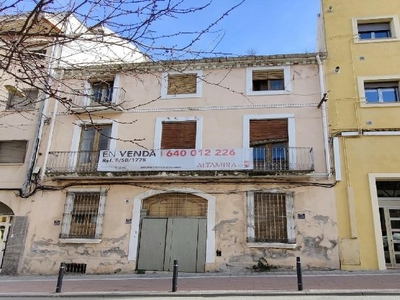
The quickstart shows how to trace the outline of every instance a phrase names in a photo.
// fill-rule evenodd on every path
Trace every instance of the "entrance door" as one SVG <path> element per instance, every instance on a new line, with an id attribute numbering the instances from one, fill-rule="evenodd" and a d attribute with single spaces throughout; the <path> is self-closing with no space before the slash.
<path id="1" fill-rule="evenodd" d="M 206 219 L 202 218 L 143 218 L 142 222 L 138 262 L 138 269 L 146 270 L 165 271 L 173 271 L 173 261 L 178 259 L 178 270 L 181 272 L 205 272 Z"/>
<path id="2" fill-rule="evenodd" d="M 379 207 L 383 241 L 383 243 L 386 264 L 392 267 L 400 266 L 400 203 L 394 203 L 391 205 L 398 204 L 398 207 Z"/>
<path id="3" fill-rule="evenodd" d="M 9 230 L 9 229 L 11 225 L 11 216 L 0 216 L 0 273 L 2 266 L 4 253 L 6 246 Z"/>

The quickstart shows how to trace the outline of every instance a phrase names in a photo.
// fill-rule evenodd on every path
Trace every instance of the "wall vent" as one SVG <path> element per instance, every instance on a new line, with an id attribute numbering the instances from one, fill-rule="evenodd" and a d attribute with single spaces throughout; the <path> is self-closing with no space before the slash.
<path id="1" fill-rule="evenodd" d="M 70 273 L 68 274 L 74 273 L 85 274 L 86 272 L 86 270 L 87 264 L 83 263 L 67 263 L 65 264 L 66 268 L 65 273 Z"/>

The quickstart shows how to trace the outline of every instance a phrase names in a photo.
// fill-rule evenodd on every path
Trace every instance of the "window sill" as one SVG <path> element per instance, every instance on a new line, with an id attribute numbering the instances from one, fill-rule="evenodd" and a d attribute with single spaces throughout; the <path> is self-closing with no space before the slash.
<path id="1" fill-rule="evenodd" d="M 23 163 L 25 162 L 13 163 L 2 162 L 1 164 L 0 162 L 0 166 L 12 166 L 19 167 L 25 164 Z"/>
<path id="2" fill-rule="evenodd" d="M 249 91 L 245 94 L 248 96 L 258 96 L 275 95 L 285 95 L 290 94 L 290 91 L 286 90 L 276 90 L 272 91 Z"/>
<path id="3" fill-rule="evenodd" d="M 372 108 L 383 107 L 400 107 L 400 102 L 384 103 L 385 102 L 379 103 L 373 103 L 361 102 L 360 106 L 364 108 L 369 108 L 374 107 Z"/>
<path id="4" fill-rule="evenodd" d="M 397 37 L 392 37 L 394 38 L 389 38 L 371 39 L 355 39 L 354 42 L 358 44 L 362 44 L 367 43 L 365 44 L 372 43 L 390 42 L 400 41 L 400 39 Z"/>
<path id="5" fill-rule="evenodd" d="M 178 95 L 163 95 L 162 94 L 161 99 L 174 99 L 191 98 L 199 98 L 203 95 L 199 94 L 180 94 Z"/>
<path id="6" fill-rule="evenodd" d="M 273 248 L 290 249 L 295 249 L 297 245 L 295 244 L 276 243 L 247 243 L 247 246 L 251 248 Z"/>
<path id="7" fill-rule="evenodd" d="M 6 107 L 5 112 L 17 112 L 15 111 L 21 112 L 25 112 L 34 111 L 37 109 L 34 107 L 30 108 L 7 108 Z"/>
<path id="8" fill-rule="evenodd" d="M 71 244 L 97 244 L 101 242 L 101 239 L 94 239 L 76 238 L 60 238 L 59 241 L 60 243 Z"/>

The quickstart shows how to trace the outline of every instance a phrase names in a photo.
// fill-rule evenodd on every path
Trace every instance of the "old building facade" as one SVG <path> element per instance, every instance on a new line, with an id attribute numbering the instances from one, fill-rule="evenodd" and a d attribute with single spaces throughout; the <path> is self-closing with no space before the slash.
<path id="1" fill-rule="evenodd" d="M 178 259 L 181 272 L 231 271 L 254 267 L 260 258 L 265 258 L 271 266 L 294 268 L 296 256 L 300 256 L 305 268 L 339 268 L 334 183 L 330 177 L 331 163 L 326 124 L 325 104 L 321 99 L 324 93 L 321 61 L 325 58 L 317 54 L 298 54 L 293 55 L 259 56 L 132 64 L 68 69 L 62 68 L 64 84 L 60 92 L 64 101 L 49 108 L 53 117 L 45 132 L 46 140 L 39 151 L 40 187 L 30 198 L 29 217 L 32 222 L 28 229 L 25 250 L 20 266 L 20 273 L 56 273 L 61 262 L 80 267 L 85 273 L 130 273 L 136 270 L 171 271 L 173 260 Z"/>

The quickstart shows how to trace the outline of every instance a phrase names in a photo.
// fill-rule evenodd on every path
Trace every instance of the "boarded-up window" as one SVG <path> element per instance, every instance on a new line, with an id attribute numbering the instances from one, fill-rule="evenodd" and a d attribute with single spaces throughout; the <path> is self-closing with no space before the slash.
<path id="1" fill-rule="evenodd" d="M 169 95 L 190 94 L 196 94 L 197 90 L 197 75 L 198 74 L 195 73 L 191 74 L 178 74 L 168 75 L 168 83 L 167 94 Z"/>
<path id="2" fill-rule="evenodd" d="M 143 209 L 146 210 L 145 216 L 156 217 L 179 217 L 177 216 L 186 217 L 205 217 L 207 212 L 207 200 L 195 195 L 182 193 L 167 193 L 150 197 L 143 202 Z"/>
<path id="3" fill-rule="evenodd" d="M 252 82 L 253 86 L 252 90 L 255 91 L 259 91 L 280 90 L 284 90 L 284 74 L 283 70 L 254 70 L 252 73 Z"/>
<path id="4" fill-rule="evenodd" d="M 293 197 L 283 193 L 251 192 L 248 198 L 248 235 L 247 240 L 248 242 L 269 243 L 293 243 L 295 239 L 294 224 Z"/>
<path id="5" fill-rule="evenodd" d="M 186 121 L 182 122 L 162 122 L 162 130 L 161 149 L 196 149 L 196 121 Z"/>
<path id="6" fill-rule="evenodd" d="M 0 141 L 0 163 L 24 163 L 27 147 L 27 141 L 25 140 L 13 140 L 11 141 Z"/>
<path id="7" fill-rule="evenodd" d="M 67 196 L 64 213 L 61 238 L 78 238 L 95 239 L 101 238 L 101 233 L 105 201 L 105 192 L 70 192 Z"/>
<path id="8" fill-rule="evenodd" d="M 7 109 L 12 109 L 25 110 L 34 109 L 36 104 L 38 100 L 38 90 L 36 89 L 30 89 L 28 90 L 23 90 L 22 93 L 10 93 L 9 95 L 9 99 L 7 107 Z"/>

